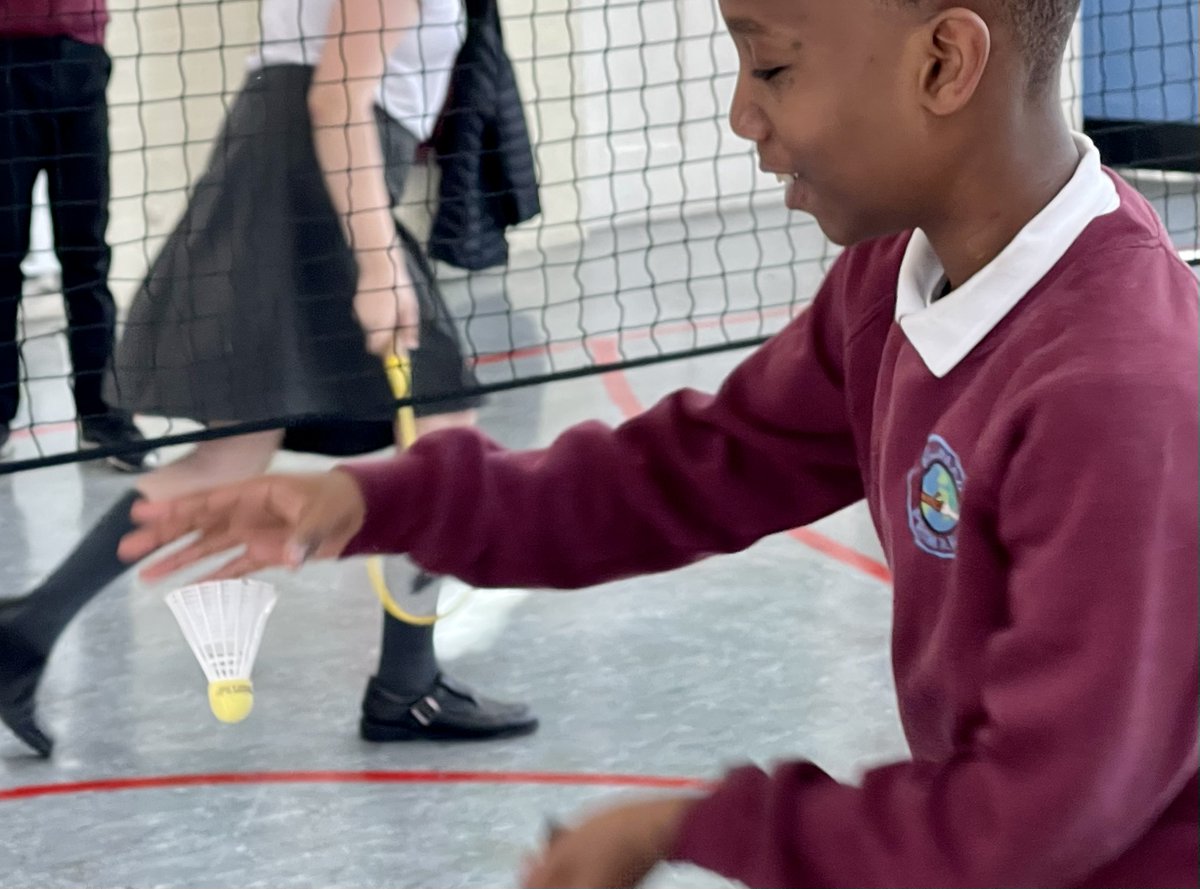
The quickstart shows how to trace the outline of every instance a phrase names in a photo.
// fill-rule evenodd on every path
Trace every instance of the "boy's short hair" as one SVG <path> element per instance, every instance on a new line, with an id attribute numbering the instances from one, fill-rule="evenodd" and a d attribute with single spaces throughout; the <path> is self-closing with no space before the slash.
<path id="1" fill-rule="evenodd" d="M 980 2 L 963 4 L 970 7 L 978 7 L 983 16 L 993 11 L 1003 18 L 1015 36 L 1027 59 L 1030 70 L 1030 88 L 1040 87 L 1055 81 L 1081 0 L 980 0 Z M 930 0 L 904 0 L 911 5 L 925 5 Z"/>

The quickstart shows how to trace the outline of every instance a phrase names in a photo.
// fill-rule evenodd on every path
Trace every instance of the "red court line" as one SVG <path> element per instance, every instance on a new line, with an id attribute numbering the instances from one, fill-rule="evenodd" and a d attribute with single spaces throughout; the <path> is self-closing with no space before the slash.
<path id="1" fill-rule="evenodd" d="M 620 371 L 611 371 L 602 375 L 601 380 L 607 394 L 626 418 L 631 418 L 643 412 L 644 408 L 634 392 L 625 373 Z M 600 363 L 609 363 L 620 360 L 619 350 L 615 342 L 610 339 L 605 339 L 592 342 L 593 352 Z"/>
<path id="2" fill-rule="evenodd" d="M 0 790 L 0 802 L 60 795 L 204 786 L 287 784 L 503 784 L 619 787 L 649 789 L 704 790 L 712 788 L 711 782 L 693 778 L 626 774 L 533 772 L 442 771 L 277 771 L 186 774 L 119 778 L 23 786 Z"/>
<path id="3" fill-rule="evenodd" d="M 34 434 L 45 435 L 73 431 L 78 427 L 74 421 L 62 421 L 64 422 L 41 424 L 30 427 L 22 427 L 12 430 L 11 439 L 20 439 L 31 438 Z"/>
<path id="4" fill-rule="evenodd" d="M 789 306 L 777 306 L 761 310 L 733 313 L 717 318 L 705 318 L 692 321 L 669 322 L 625 329 L 618 334 L 609 334 L 570 341 L 531 346 L 504 352 L 489 353 L 475 357 L 474 364 L 479 366 L 516 360 L 548 354 L 581 349 L 590 343 L 597 358 L 603 353 L 609 357 L 600 360 L 611 362 L 619 361 L 621 357 L 616 347 L 616 343 L 628 340 L 644 340 L 656 336 L 690 332 L 703 329 L 709 329 L 727 324 L 741 324 L 794 314 L 797 307 Z"/>
<path id="5" fill-rule="evenodd" d="M 886 583 L 891 583 L 892 575 L 886 565 L 854 549 L 809 528 L 799 528 L 789 532 L 794 539 L 827 556 Z M 620 371 L 614 371 L 602 375 L 603 385 L 610 398 L 627 418 L 635 416 L 643 411 L 643 407 L 632 388 L 625 373 Z M 619 356 L 615 343 L 608 340 L 592 344 L 597 357 L 601 362 L 615 361 Z"/>
<path id="6" fill-rule="evenodd" d="M 813 549 L 886 583 L 891 583 L 893 579 L 889 568 L 883 563 L 837 541 L 808 528 L 799 528 L 789 531 L 789 535 Z"/>

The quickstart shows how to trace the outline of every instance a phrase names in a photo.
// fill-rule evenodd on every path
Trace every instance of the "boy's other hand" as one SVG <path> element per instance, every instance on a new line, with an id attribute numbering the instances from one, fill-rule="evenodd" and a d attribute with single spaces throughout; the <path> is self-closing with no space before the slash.
<path id="1" fill-rule="evenodd" d="M 366 504 L 356 481 L 349 474 L 336 470 L 327 473 L 265 476 L 188 496 L 155 502 L 140 500 L 131 509 L 132 520 L 141 527 L 123 537 L 117 555 L 130 564 L 191 533 L 199 535 L 191 543 L 145 567 L 139 574 L 148 581 L 162 578 L 212 555 L 244 547 L 242 551 L 204 579 L 211 580 L 240 577 L 267 567 L 281 566 L 295 568 L 312 558 L 336 558 L 363 525 Z"/>
<path id="2" fill-rule="evenodd" d="M 556 828 L 548 839 L 546 847 L 525 862 L 521 884 L 527 889 L 616 889 L 638 886 L 658 863 L 666 859 L 674 845 L 682 818 L 695 799 L 689 796 L 664 799 L 621 805 L 601 811 L 574 828 Z"/>

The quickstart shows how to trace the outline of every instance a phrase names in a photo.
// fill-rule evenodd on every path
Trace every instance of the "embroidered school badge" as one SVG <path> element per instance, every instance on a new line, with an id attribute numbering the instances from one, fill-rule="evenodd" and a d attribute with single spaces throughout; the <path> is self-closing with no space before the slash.
<path id="1" fill-rule="evenodd" d="M 960 504 L 966 478 L 960 459 L 946 441 L 938 435 L 930 435 L 919 465 L 910 470 L 908 481 L 908 522 L 917 546 L 924 551 L 939 558 L 950 559 L 955 558 L 957 547 L 957 533 L 960 517 Z"/>

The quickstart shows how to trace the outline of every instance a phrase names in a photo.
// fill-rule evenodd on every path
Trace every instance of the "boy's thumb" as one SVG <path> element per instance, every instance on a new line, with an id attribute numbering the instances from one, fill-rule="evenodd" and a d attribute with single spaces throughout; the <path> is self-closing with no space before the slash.
<path id="1" fill-rule="evenodd" d="M 316 556 L 330 535 L 329 521 L 321 516 L 321 512 L 310 507 L 300 516 L 287 547 L 285 556 L 288 566 L 298 567 Z"/>
<path id="2" fill-rule="evenodd" d="M 285 563 L 287 567 L 298 568 L 310 559 L 316 552 L 319 545 L 310 539 L 304 538 L 293 538 L 287 545 L 285 552 Z"/>

